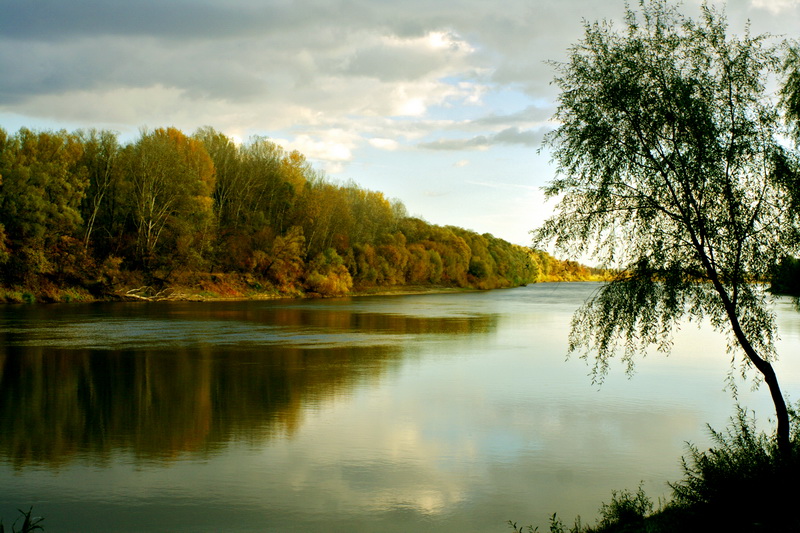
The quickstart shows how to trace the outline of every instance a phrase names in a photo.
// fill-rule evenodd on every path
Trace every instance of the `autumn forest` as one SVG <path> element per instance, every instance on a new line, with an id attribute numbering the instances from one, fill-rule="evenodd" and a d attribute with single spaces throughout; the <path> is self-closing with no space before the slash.
<path id="1" fill-rule="evenodd" d="M 263 137 L 241 144 L 207 126 L 189 136 L 174 128 L 143 130 L 135 141 L 122 145 L 117 134 L 109 131 L 33 131 L 24 128 L 13 134 L 0 131 L 0 301 L 13 302 L 89 300 L 101 298 L 151 298 L 190 294 L 201 297 L 304 296 L 336 296 L 395 287 L 455 287 L 485 289 L 517 286 L 538 281 L 589 279 L 598 274 L 574 262 L 557 261 L 546 253 L 511 244 L 498 238 L 455 227 L 440 227 L 409 215 L 400 200 L 389 200 L 380 192 L 365 190 L 354 183 L 336 184 L 313 167 L 300 152 L 288 152 Z"/>

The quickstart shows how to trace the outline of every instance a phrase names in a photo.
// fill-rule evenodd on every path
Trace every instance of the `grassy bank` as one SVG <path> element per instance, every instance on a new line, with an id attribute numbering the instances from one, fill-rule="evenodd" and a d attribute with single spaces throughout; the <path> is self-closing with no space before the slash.
<path id="1" fill-rule="evenodd" d="M 280 291 L 271 284 L 248 275 L 236 274 L 196 274 L 190 278 L 168 283 L 150 280 L 149 284 L 142 276 L 131 277 L 124 282 L 91 290 L 84 286 L 61 286 L 44 282 L 29 286 L 0 287 L 0 303 L 19 304 L 112 301 L 160 301 L 165 300 L 182 301 L 251 300 L 290 298 L 312 298 L 327 297 L 316 292 L 299 289 L 291 291 Z M 354 287 L 346 293 L 337 296 L 402 295 L 459 292 L 480 290 L 472 287 L 459 287 L 430 284 L 375 286 Z"/>

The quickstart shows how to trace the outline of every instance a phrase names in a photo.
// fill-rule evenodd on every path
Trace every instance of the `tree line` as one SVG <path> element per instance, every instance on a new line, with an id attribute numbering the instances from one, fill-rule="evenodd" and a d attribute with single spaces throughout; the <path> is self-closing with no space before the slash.
<path id="1" fill-rule="evenodd" d="M 253 290 L 295 296 L 305 294 L 340 296 L 357 289 L 405 285 L 437 285 L 486 289 L 516 286 L 544 279 L 584 279 L 592 274 L 585 268 L 557 261 L 551 256 L 486 235 L 451 226 L 441 227 L 408 215 L 404 204 L 352 183 L 334 184 L 296 151 L 289 152 L 264 137 L 241 144 L 207 126 L 188 136 L 174 127 L 142 131 L 136 140 L 123 145 L 115 132 L 91 130 L 67 131 L 34 131 L 24 128 L 11 135 L 0 128 L 0 279 L 7 302 L 23 299 L 58 300 L 68 297 L 102 297 L 136 285 L 156 289 L 172 285 L 185 285 L 231 296 Z"/>

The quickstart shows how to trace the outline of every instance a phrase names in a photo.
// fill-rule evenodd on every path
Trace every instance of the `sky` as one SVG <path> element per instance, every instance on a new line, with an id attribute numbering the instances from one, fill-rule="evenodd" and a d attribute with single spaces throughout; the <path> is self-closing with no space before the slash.
<path id="1" fill-rule="evenodd" d="M 530 234 L 552 211 L 555 202 L 545 200 L 541 187 L 554 177 L 555 169 L 546 150 L 540 151 L 542 135 L 555 127 L 552 120 L 558 96 L 551 62 L 565 60 L 567 49 L 583 36 L 583 21 L 620 20 L 625 8 L 623 0 L 360 0 L 0 0 L 0 126 L 11 134 L 22 127 L 38 130 L 100 128 L 119 132 L 122 143 L 135 140 L 143 128 L 174 126 L 188 134 L 208 125 L 238 141 L 261 135 L 304 155 L 333 182 L 357 184 L 403 202 L 410 213 L 435 224 L 459 226 L 523 245 L 530 245 Z M 752 31 L 800 39 L 800 0 L 722 0 L 710 3 L 726 10 L 732 34 L 743 34 L 748 20 Z M 692 17 L 698 12 L 699 0 L 684 0 L 681 10 Z"/>

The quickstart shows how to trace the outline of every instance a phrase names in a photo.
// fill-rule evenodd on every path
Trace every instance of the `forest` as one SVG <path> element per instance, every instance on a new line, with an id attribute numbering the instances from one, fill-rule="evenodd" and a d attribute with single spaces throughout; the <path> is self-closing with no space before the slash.
<path id="1" fill-rule="evenodd" d="M 116 133 L 107 130 L 35 131 L 25 128 L 12 135 L 0 128 L 0 302 L 50 302 L 115 298 L 146 299 L 192 295 L 196 297 L 339 296 L 407 286 L 488 289 L 518 286 L 539 281 L 600 279 L 603 273 L 571 261 L 559 261 L 544 252 L 512 244 L 493 236 L 450 226 L 438 226 L 409 215 L 402 202 L 360 187 L 355 183 L 335 184 L 296 151 L 288 152 L 268 139 L 255 137 L 241 144 L 207 126 L 189 136 L 174 127 L 141 131 L 137 140 L 123 145 Z"/>

